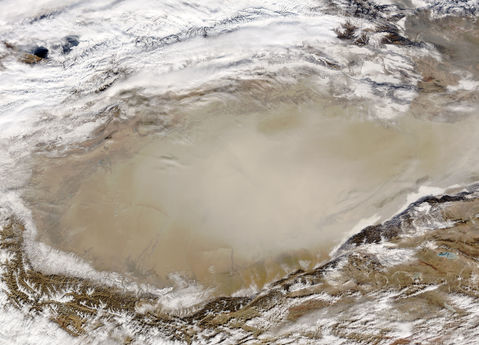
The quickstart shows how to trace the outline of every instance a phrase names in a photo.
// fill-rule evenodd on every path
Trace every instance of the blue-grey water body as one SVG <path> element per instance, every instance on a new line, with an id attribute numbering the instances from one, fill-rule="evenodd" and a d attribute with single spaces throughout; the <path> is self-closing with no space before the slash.
<path id="1" fill-rule="evenodd" d="M 331 250 L 360 227 L 389 218 L 404 206 L 409 196 L 478 181 L 478 145 L 474 139 L 478 129 L 479 81 L 477 3 L 437 1 L 255 1 L 20 1 L 0 1 L 0 205 L 4 219 L 14 215 L 26 223 L 25 250 L 35 267 L 47 273 L 94 277 L 99 281 L 116 284 L 106 272 L 114 272 L 138 284 L 184 289 L 184 303 L 171 303 L 171 309 L 195 303 L 213 295 L 248 294 L 298 268 L 308 269 L 327 259 Z"/>

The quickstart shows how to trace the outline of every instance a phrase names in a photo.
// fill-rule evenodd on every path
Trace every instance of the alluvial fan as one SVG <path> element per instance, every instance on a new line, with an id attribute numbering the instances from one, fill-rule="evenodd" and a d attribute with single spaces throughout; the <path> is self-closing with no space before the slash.
<path id="1" fill-rule="evenodd" d="M 0 344 L 288 344 L 470 344 L 477 340 L 478 292 L 479 145 L 475 139 L 479 129 L 479 32 L 477 1 L 330 0 L 142 1 L 2 1 L 0 9 Z"/>

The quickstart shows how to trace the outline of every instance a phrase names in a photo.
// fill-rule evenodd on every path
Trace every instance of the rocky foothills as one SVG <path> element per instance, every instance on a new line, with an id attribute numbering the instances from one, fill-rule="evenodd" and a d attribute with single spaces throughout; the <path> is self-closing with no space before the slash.
<path id="1" fill-rule="evenodd" d="M 476 0 L 376 1 L 264 1 L 244 0 L 225 2 L 99 2 L 24 2 L 23 7 L 7 0 L 0 5 L 0 125 L 0 344 L 172 344 L 472 344 L 478 337 L 479 227 L 478 147 L 475 141 L 479 103 L 479 30 Z M 357 188 L 331 195 L 314 207 L 322 211 L 338 200 L 341 204 L 317 224 L 324 226 L 352 216 L 367 219 L 352 235 L 353 226 L 340 229 L 340 244 L 327 258 L 317 255 L 289 256 L 259 285 L 229 294 L 215 294 L 183 279 L 175 286 L 159 288 L 118 273 L 97 270 L 79 256 L 52 248 L 67 237 L 58 226 L 65 209 L 72 209 L 72 195 L 78 195 L 85 177 L 115 170 L 115 158 L 135 156 L 150 138 L 174 138 L 183 143 L 194 142 L 191 128 L 211 114 L 230 113 L 243 120 L 249 113 L 272 115 L 284 106 L 286 115 L 256 124 L 254 128 L 269 140 L 298 129 L 310 118 L 289 116 L 287 109 L 323 109 L 321 126 L 345 137 L 332 136 L 337 156 L 365 160 L 358 169 L 384 178 L 376 184 L 357 177 Z M 344 167 L 331 158 L 331 176 L 339 178 Z M 38 241 L 41 228 L 46 228 L 57 242 Z M 162 155 L 165 165 L 181 168 L 181 161 Z M 381 147 L 392 154 L 374 159 Z M 264 263 L 252 276 L 271 268 Z M 356 133 L 362 132 L 361 140 L 353 141 Z M 336 120 L 347 125 L 335 128 Z M 406 198 L 409 203 L 397 213 Z M 150 207 L 155 214 L 164 210 Z"/>
<path id="2" fill-rule="evenodd" d="M 4 217 L 1 234 L 3 290 L 10 304 L 34 317 L 47 317 L 68 333 L 83 340 L 111 338 L 120 343 L 148 343 L 168 338 L 183 343 L 233 344 L 282 343 L 372 343 L 379 344 L 440 343 L 474 342 L 477 335 L 477 315 L 479 267 L 477 263 L 479 231 L 477 220 L 479 213 L 479 197 L 477 185 L 449 194 L 424 197 L 409 205 L 406 210 L 381 225 L 367 227 L 346 241 L 334 254 L 330 261 L 308 271 L 299 270 L 271 284 L 261 292 L 247 297 L 221 297 L 173 313 L 161 311 L 161 298 L 150 293 L 127 293 L 121 289 L 103 286 L 90 280 L 52 274 L 47 275 L 35 270 L 23 252 L 24 225 L 13 217 Z"/>

